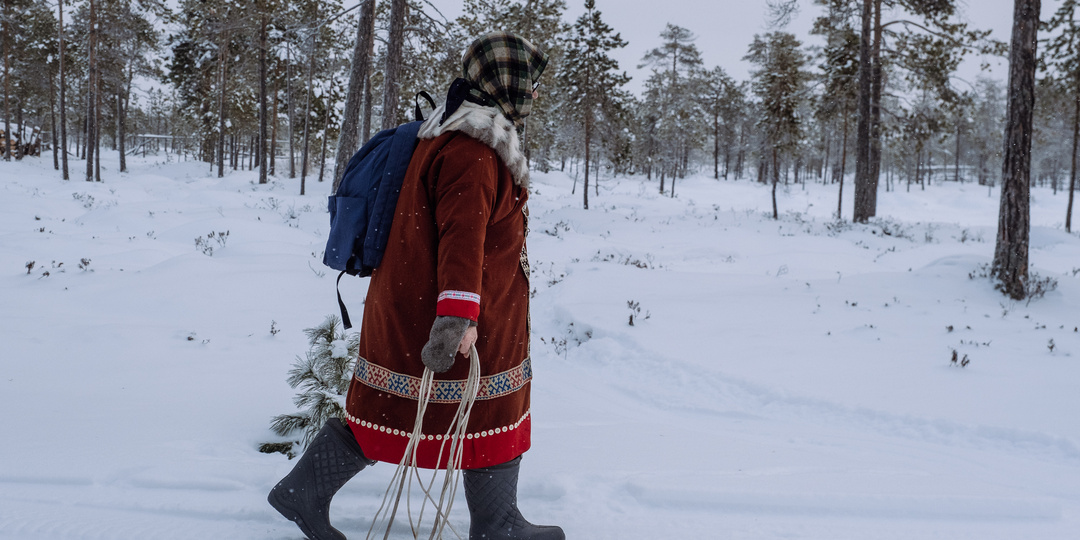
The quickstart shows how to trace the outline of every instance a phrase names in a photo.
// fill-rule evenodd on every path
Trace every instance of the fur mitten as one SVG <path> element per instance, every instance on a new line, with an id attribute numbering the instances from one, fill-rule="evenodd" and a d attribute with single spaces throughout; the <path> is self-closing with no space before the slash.
<path id="1" fill-rule="evenodd" d="M 454 362 L 461 342 L 471 324 L 470 319 L 452 316 L 438 316 L 433 323 L 428 341 L 422 351 L 421 357 L 424 365 L 436 373 L 442 373 L 450 369 Z"/>

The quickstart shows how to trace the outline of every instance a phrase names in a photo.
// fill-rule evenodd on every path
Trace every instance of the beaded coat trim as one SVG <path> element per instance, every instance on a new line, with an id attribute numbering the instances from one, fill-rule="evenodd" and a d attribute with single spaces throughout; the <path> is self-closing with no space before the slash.
<path id="1" fill-rule="evenodd" d="M 354 378 L 361 383 L 372 388 L 397 396 L 419 401 L 421 382 L 421 378 L 395 372 L 375 364 L 359 356 L 354 373 Z M 531 360 L 526 358 L 519 366 L 498 374 L 480 378 L 479 391 L 476 400 L 489 400 L 505 396 L 521 390 L 532 378 Z M 435 380 L 430 397 L 430 403 L 456 403 L 461 401 L 464 395 L 467 380 Z"/>

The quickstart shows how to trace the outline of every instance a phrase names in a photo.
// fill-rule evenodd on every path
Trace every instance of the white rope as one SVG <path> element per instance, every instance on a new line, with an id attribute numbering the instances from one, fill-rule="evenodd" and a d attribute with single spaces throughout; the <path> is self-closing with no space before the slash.
<path id="1" fill-rule="evenodd" d="M 459 540 L 463 537 L 449 524 L 449 516 L 456 493 L 463 454 L 468 421 L 479 390 L 479 358 L 474 344 L 470 350 L 470 368 L 463 395 L 454 418 L 442 438 L 438 455 L 437 463 L 441 463 L 448 440 L 450 446 L 441 488 L 436 501 L 432 491 L 440 471 L 435 469 L 426 485 L 420 477 L 420 470 L 417 464 L 418 448 L 423 436 L 423 418 L 429 405 L 434 383 L 434 373 L 426 366 L 421 381 L 416 420 L 405 451 L 396 471 L 389 484 L 380 507 L 373 519 L 367 538 L 371 540 L 377 537 L 375 530 L 380 520 L 387 520 L 383 539 L 388 540 L 403 494 L 406 501 L 406 511 L 414 540 L 419 540 L 425 510 L 429 501 L 433 504 L 435 515 L 428 540 L 441 540 L 447 526 Z M 414 480 L 423 493 L 423 500 L 416 523 L 413 523 L 411 505 L 411 491 Z M 391 508 L 386 508 L 392 500 Z"/>

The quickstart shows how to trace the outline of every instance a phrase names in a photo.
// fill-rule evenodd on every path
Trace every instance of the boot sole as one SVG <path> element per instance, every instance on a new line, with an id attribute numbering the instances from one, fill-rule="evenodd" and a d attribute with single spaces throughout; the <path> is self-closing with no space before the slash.
<path id="1" fill-rule="evenodd" d="M 287 519 L 295 523 L 305 535 L 311 540 L 323 540 L 316 536 L 303 520 L 300 516 L 298 512 L 287 506 L 278 496 L 276 490 L 272 490 L 268 496 L 268 501 L 271 506 Z"/>

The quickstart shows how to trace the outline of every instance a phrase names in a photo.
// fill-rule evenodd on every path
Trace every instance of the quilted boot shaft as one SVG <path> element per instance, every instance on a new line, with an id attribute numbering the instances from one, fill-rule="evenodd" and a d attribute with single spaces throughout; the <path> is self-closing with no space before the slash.
<path id="1" fill-rule="evenodd" d="M 346 540 L 345 536 L 329 524 L 329 509 L 332 497 L 343 485 L 360 471 L 374 462 L 366 458 L 348 427 L 336 417 L 325 424 L 305 452 L 298 460 L 292 471 L 273 488 L 268 497 L 269 503 L 285 517 L 296 523 L 304 534 L 311 540 Z"/>
<path id="2" fill-rule="evenodd" d="M 517 488 L 521 456 L 513 460 L 493 467 L 463 471 L 465 493 L 471 517 L 469 540 L 566 540 L 562 528 L 554 526 L 541 526 L 533 525 L 524 518 L 517 507 Z"/>

